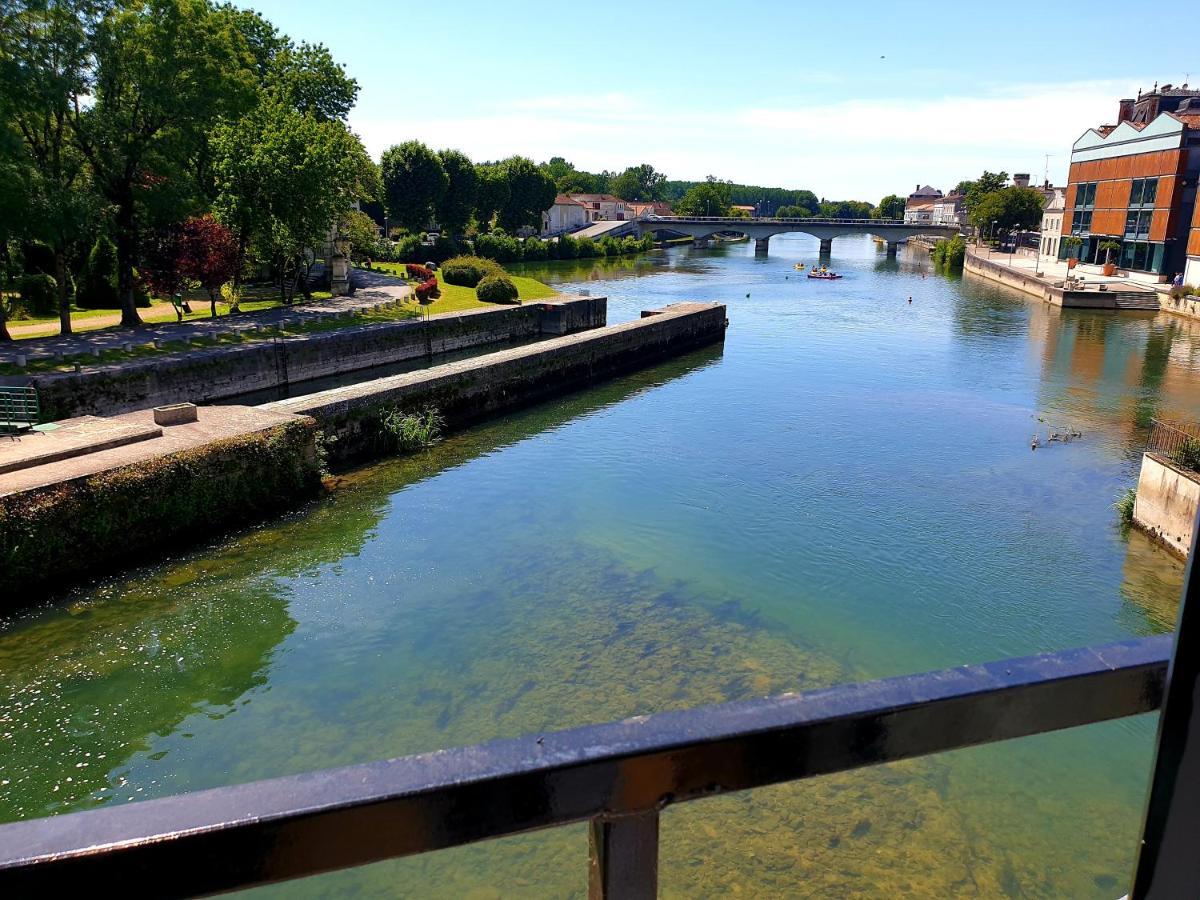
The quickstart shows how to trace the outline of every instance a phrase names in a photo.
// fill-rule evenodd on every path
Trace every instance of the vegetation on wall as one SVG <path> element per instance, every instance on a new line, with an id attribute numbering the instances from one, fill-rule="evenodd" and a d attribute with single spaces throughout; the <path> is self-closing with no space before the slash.
<path id="1" fill-rule="evenodd" d="M 432 406 L 427 406 L 418 411 L 407 411 L 397 408 L 384 409 L 380 418 L 380 427 L 398 453 L 412 452 L 430 446 L 440 438 L 444 427 L 444 420 L 437 408 Z"/>
<path id="2" fill-rule="evenodd" d="M 161 456 L 51 487 L 0 496 L 0 594 L 14 595 L 70 576 L 95 573 L 155 546 L 167 545 L 181 536 L 195 537 L 229 524 L 240 524 L 276 511 L 318 491 L 322 476 L 316 425 L 310 420 L 297 419 L 257 433 L 226 439 L 168 456 Z"/>
<path id="3" fill-rule="evenodd" d="M 943 273 L 962 272 L 965 259 L 966 249 L 966 243 L 961 235 L 955 235 L 951 240 L 942 239 L 937 241 L 932 252 L 932 258 L 936 268 Z"/>

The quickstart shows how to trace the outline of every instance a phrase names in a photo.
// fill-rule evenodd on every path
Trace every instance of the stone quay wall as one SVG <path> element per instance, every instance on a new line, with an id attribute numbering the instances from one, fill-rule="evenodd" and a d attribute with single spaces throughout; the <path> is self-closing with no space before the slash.
<path id="1" fill-rule="evenodd" d="M 382 416 L 392 410 L 416 411 L 434 406 L 452 429 L 504 410 L 524 405 L 723 340 L 727 323 L 725 306 L 715 303 L 679 303 L 648 314 L 639 320 L 553 339 L 430 368 L 265 404 L 262 409 L 313 417 L 325 433 L 327 457 L 332 465 L 343 465 L 391 452 L 389 438 L 381 425 Z"/>
<path id="2" fill-rule="evenodd" d="M 426 321 L 417 319 L 365 325 L 238 345 L 198 349 L 165 357 L 89 367 L 79 373 L 34 374 L 25 380 L 37 387 L 44 418 L 56 420 L 83 415 L 113 415 L 138 409 L 182 402 L 201 404 L 259 390 L 266 390 L 298 382 L 485 345 L 565 334 L 606 324 L 606 298 L 579 297 L 439 315 Z"/>
<path id="3" fill-rule="evenodd" d="M 1200 474 L 1181 468 L 1161 454 L 1150 452 L 1144 454 L 1137 488 L 1133 523 L 1157 539 L 1160 543 L 1178 555 L 1186 558 L 1190 551 L 1196 514 L 1200 503 Z"/>

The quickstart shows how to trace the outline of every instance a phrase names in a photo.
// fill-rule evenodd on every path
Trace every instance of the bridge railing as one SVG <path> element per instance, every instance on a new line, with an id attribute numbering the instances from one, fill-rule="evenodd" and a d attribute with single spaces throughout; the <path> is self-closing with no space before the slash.
<path id="1" fill-rule="evenodd" d="M 189 896 L 281 881 L 568 823 L 589 821 L 590 898 L 649 898 L 656 894 L 660 812 L 670 804 L 1153 711 L 1162 703 L 1172 637 L 1158 637 L 698 709 L 669 712 L 605 724 L 263 781 L 0 826 L 0 896 L 55 896 L 90 885 L 119 884 L 136 895 Z"/>
<path id="2" fill-rule="evenodd" d="M 775 217 L 695 216 L 658 216 L 652 215 L 643 217 L 637 221 L 723 222 L 738 223 L 751 222 L 765 224 L 809 224 L 852 225 L 930 227 L 928 223 L 907 223 L 902 220 L 888 219 L 853 219 L 802 217 L 783 218 Z M 935 227 L 950 227 L 948 226 L 931 226 Z"/>

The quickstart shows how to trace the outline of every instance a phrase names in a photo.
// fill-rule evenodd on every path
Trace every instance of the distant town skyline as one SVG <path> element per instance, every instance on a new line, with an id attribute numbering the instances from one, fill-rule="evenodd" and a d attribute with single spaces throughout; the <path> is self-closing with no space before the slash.
<path id="1" fill-rule="evenodd" d="M 591 172 L 648 162 L 673 179 L 701 179 L 709 174 L 736 182 L 809 189 L 827 198 L 873 200 L 929 182 L 944 191 L 987 168 L 1065 181 L 1071 144 L 1088 128 L 1116 119 L 1117 100 L 1158 83 L 1200 79 L 1184 42 L 1131 43 L 1120 23 L 1129 7 L 1107 2 L 1092 4 L 1085 18 L 1072 8 L 1016 1 L 986 17 L 977 9 L 930 4 L 927 16 L 911 5 L 805 8 L 780 2 L 740 6 L 697 1 L 684 8 L 648 6 L 624 14 L 557 2 L 418 4 L 401 7 L 373 0 L 331 7 L 301 0 L 260 0 L 240 4 L 258 9 L 294 39 L 325 42 L 362 88 L 350 123 L 375 159 L 389 145 L 410 139 L 461 150 L 478 161 L 522 154 L 540 162 L 558 155 Z M 1170 1 L 1155 9 L 1162 21 L 1187 19 L 1191 7 Z"/>

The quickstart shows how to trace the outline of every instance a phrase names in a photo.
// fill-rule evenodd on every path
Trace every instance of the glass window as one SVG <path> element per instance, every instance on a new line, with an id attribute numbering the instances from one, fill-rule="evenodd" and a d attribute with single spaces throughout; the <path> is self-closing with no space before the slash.
<path id="1" fill-rule="evenodd" d="M 1158 182 L 1158 178 L 1150 178 L 1144 180 L 1142 201 L 1143 205 L 1153 205 L 1156 200 Z"/>

